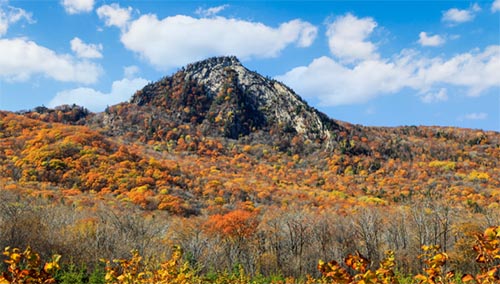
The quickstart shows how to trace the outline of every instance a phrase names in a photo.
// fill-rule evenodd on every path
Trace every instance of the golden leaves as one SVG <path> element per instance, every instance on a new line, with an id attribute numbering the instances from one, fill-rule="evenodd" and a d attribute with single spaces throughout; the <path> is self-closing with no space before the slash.
<path id="1" fill-rule="evenodd" d="M 396 284 L 398 281 L 393 270 L 395 266 L 395 259 L 393 251 L 387 251 L 385 259 L 381 261 L 379 268 L 375 270 L 369 270 L 370 261 L 358 252 L 354 254 L 350 254 L 345 258 L 344 262 L 347 267 L 357 272 L 353 275 L 352 275 L 336 261 L 333 261 L 326 263 L 320 260 L 318 265 L 318 269 L 327 280 L 332 281 L 331 283 L 365 284 L 374 284 L 378 283 L 385 284 Z"/>
<path id="2" fill-rule="evenodd" d="M 44 264 L 42 269 L 40 256 L 29 247 L 22 251 L 18 248 L 13 248 L 7 247 L 2 254 L 8 258 L 4 262 L 8 265 L 8 269 L 0 277 L 0 284 L 27 284 L 36 283 L 45 284 L 56 283 L 54 275 L 60 268 L 59 263 L 61 256 L 56 254 L 52 257 L 51 261 Z"/>
<path id="3" fill-rule="evenodd" d="M 157 266 L 147 264 L 140 255 L 137 250 L 132 250 L 132 257 L 129 259 L 116 259 L 111 262 L 108 260 L 103 260 L 106 264 L 105 283 L 110 284 L 129 284 L 127 283 L 144 284 L 154 283 L 161 284 L 189 284 L 194 283 L 198 280 L 195 274 L 195 270 L 190 267 L 188 263 L 182 261 L 182 251 L 180 247 L 174 245 L 171 258 Z"/>

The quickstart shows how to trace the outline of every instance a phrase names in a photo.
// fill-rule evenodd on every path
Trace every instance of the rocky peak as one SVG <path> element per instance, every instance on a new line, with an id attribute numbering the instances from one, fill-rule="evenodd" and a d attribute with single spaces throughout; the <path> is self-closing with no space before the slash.
<path id="1" fill-rule="evenodd" d="M 234 56 L 224 56 L 222 57 L 214 57 L 200 61 L 189 64 L 183 68 L 183 71 L 187 73 L 206 74 L 211 70 L 215 70 L 227 67 L 235 67 L 237 66 L 242 67 L 242 65 L 238 58 Z"/>
<path id="2" fill-rule="evenodd" d="M 316 140 L 318 139 L 323 140 L 330 138 L 330 131 L 328 131 L 335 123 L 324 115 L 309 106 L 301 98 L 285 85 L 275 80 L 267 78 L 244 67 L 236 57 L 215 57 L 188 65 L 183 71 L 186 80 L 196 81 L 204 86 L 207 92 L 214 96 L 218 94 L 230 85 L 231 88 L 237 88 L 243 95 L 246 101 L 250 101 L 253 106 L 265 117 L 269 125 L 276 124 L 289 132 L 305 135 L 307 139 Z"/>
<path id="3" fill-rule="evenodd" d="M 326 116 L 311 107 L 289 88 L 285 85 L 277 81 L 263 76 L 244 67 L 238 59 L 234 57 L 215 57 L 187 65 L 178 72 L 157 82 L 149 84 L 135 94 L 130 103 L 138 106 L 146 106 L 150 108 L 157 108 L 163 113 L 170 116 L 169 120 L 177 120 L 183 123 L 191 123 L 205 135 L 218 136 L 235 139 L 255 135 L 261 137 L 265 133 L 291 141 L 294 137 L 298 136 L 300 141 L 310 141 L 314 142 L 331 141 L 332 131 L 338 130 L 340 126 Z"/>
<path id="4" fill-rule="evenodd" d="M 229 76 L 237 73 L 238 79 L 246 78 L 251 72 L 243 66 L 239 60 L 233 56 L 228 57 L 215 57 L 190 64 L 181 70 L 185 75 L 185 80 L 190 80 L 195 81 L 205 86 L 206 90 L 213 95 L 217 94 L 223 86 Z"/>

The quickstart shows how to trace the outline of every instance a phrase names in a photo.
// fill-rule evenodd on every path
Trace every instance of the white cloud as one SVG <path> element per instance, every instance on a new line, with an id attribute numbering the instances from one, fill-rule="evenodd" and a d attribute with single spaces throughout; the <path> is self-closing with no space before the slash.
<path id="1" fill-rule="evenodd" d="M 474 3 L 471 8 L 472 11 L 476 12 L 480 12 L 481 10 L 480 6 L 476 3 Z"/>
<path id="2" fill-rule="evenodd" d="M 439 46 L 445 43 L 445 42 L 444 38 L 438 35 L 429 36 L 426 32 L 420 32 L 419 36 L 419 40 L 418 42 L 423 46 Z"/>
<path id="3" fill-rule="evenodd" d="M 191 62 L 212 56 L 223 55 L 235 55 L 244 60 L 253 57 L 263 58 L 276 57 L 284 49 L 291 44 L 295 44 L 300 47 L 307 47 L 311 45 L 317 35 L 317 28 L 309 23 L 299 20 L 293 20 L 282 24 L 276 28 L 269 27 L 261 23 L 221 17 L 199 19 L 187 16 L 177 15 L 159 20 L 155 15 L 149 14 L 129 23 L 128 28 L 122 32 L 121 40 L 125 47 L 137 53 L 151 64 L 160 69 L 167 69 L 184 65 Z"/>
<path id="4" fill-rule="evenodd" d="M 0 1 L 0 37 L 6 34 L 10 25 L 22 20 L 24 20 L 29 23 L 33 23 L 32 14 L 20 8 L 14 7 L 8 5 L 4 5 L 5 2 Z"/>
<path id="5" fill-rule="evenodd" d="M 75 104 L 83 106 L 94 112 L 103 111 L 107 106 L 112 105 L 129 100 L 136 90 L 140 89 L 146 85 L 148 81 L 142 78 L 137 78 L 131 79 L 125 78 L 121 80 L 113 82 L 109 93 L 104 93 L 91 88 L 77 88 L 60 92 L 49 102 L 48 106 L 53 107 L 64 104 Z"/>
<path id="6" fill-rule="evenodd" d="M 461 10 L 454 8 L 447 10 L 443 15 L 443 21 L 449 22 L 460 23 L 471 21 L 474 17 L 470 10 Z"/>
<path id="7" fill-rule="evenodd" d="M 72 51 L 78 56 L 76 57 L 85 58 L 102 58 L 102 56 L 101 52 L 103 48 L 101 44 L 87 44 L 77 37 L 75 37 L 70 41 Z"/>
<path id="8" fill-rule="evenodd" d="M 473 96 L 479 96 L 483 91 L 492 87 L 500 87 L 500 79 L 497 74 L 500 74 L 500 45 L 486 47 L 482 52 L 478 49 L 468 52 L 456 55 L 448 60 L 438 57 L 429 59 L 427 58 L 415 59 L 414 65 L 418 66 L 415 76 L 419 82 L 419 87 L 429 87 L 440 83 L 444 83 L 456 86 L 464 87 L 468 89 L 468 95 Z"/>
<path id="9" fill-rule="evenodd" d="M 78 82 L 87 84 L 96 82 L 98 78 L 102 73 L 102 69 L 99 65 L 83 60 L 76 60 L 72 57 L 68 55 L 54 53 L 54 51 L 23 38 L 16 38 L 14 39 L 0 39 L 0 77 L 6 80 L 21 81 L 27 80 L 34 75 L 42 75 L 59 81 L 70 82 Z"/>
<path id="10" fill-rule="evenodd" d="M 372 106 L 369 106 L 365 111 L 365 115 L 373 115 L 377 113 L 377 111 L 376 107 Z"/>
<path id="11" fill-rule="evenodd" d="M 61 3 L 65 10 L 68 14 L 78 14 L 92 11 L 94 4 L 94 0 L 62 0 Z"/>
<path id="12" fill-rule="evenodd" d="M 204 17 L 211 17 L 216 15 L 228 7 L 230 6 L 226 4 L 227 5 L 222 5 L 214 7 L 208 8 L 209 9 L 198 8 L 195 13 Z"/>
<path id="13" fill-rule="evenodd" d="M 118 4 L 114 3 L 110 5 L 103 5 L 97 9 L 97 14 L 99 18 L 105 21 L 105 26 L 115 26 L 119 28 L 125 28 L 131 17 L 132 9 L 131 7 L 125 8 L 121 8 Z"/>
<path id="14" fill-rule="evenodd" d="M 431 92 L 423 94 L 421 97 L 422 102 L 427 103 L 432 103 L 446 101 L 448 100 L 447 91 L 445 88 L 441 88 L 438 92 L 434 92 L 434 93 Z"/>
<path id="15" fill-rule="evenodd" d="M 472 21 L 475 17 L 476 13 L 480 11 L 481 9 L 478 4 L 474 4 L 471 8 L 465 10 L 461 10 L 456 8 L 452 8 L 448 10 L 443 13 L 442 21 L 447 22 L 451 24 L 457 24 Z"/>
<path id="16" fill-rule="evenodd" d="M 130 79 L 136 76 L 139 72 L 140 70 L 138 66 L 132 65 L 130 66 L 128 66 L 124 67 L 124 77 Z"/>
<path id="17" fill-rule="evenodd" d="M 325 56 L 315 59 L 310 65 L 295 68 L 283 75 L 276 78 L 292 87 L 296 92 L 302 96 L 319 99 L 321 105 L 343 105 L 361 103 L 366 102 L 382 94 L 396 92 L 404 88 L 410 78 L 412 70 L 405 70 L 404 61 L 394 62 L 375 60 L 366 60 L 361 62 L 353 67 L 350 67 L 334 60 L 334 59 Z"/>
<path id="18" fill-rule="evenodd" d="M 471 113 L 464 115 L 464 118 L 468 120 L 483 120 L 487 119 L 488 115 L 487 113 L 481 112 L 479 113 Z"/>
<path id="19" fill-rule="evenodd" d="M 339 17 L 332 23 L 328 27 L 326 34 L 329 40 L 329 47 L 332 54 L 344 61 L 351 62 L 362 59 L 371 59 L 378 58 L 378 54 L 376 54 L 376 47 L 373 43 L 366 40 L 378 24 L 371 18 L 364 18 L 360 19 L 348 13 L 347 15 Z"/>
<path id="20" fill-rule="evenodd" d="M 276 78 L 292 87 L 299 94 L 305 97 L 318 99 L 322 105 L 328 106 L 364 103 L 378 96 L 395 93 L 405 89 L 413 90 L 420 94 L 422 101 L 427 102 L 443 101 L 447 99 L 446 87 L 452 87 L 463 88 L 469 96 L 479 96 L 487 89 L 500 87 L 500 46 L 490 46 L 482 50 L 477 49 L 456 55 L 450 58 L 435 57 L 431 58 L 426 57 L 413 50 L 404 50 L 390 58 L 361 60 L 355 64 L 346 64 L 332 58 L 324 56 L 314 60 L 308 65 L 295 68 Z M 440 88 L 439 92 L 430 92 L 435 88 Z"/>
<path id="21" fill-rule="evenodd" d="M 497 12 L 500 11 L 500 0 L 495 0 L 492 5 L 491 7 L 491 11 L 493 12 Z"/>

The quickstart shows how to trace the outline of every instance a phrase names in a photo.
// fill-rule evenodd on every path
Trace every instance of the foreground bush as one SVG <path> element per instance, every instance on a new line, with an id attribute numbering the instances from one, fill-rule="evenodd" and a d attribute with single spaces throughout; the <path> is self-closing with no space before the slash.
<path id="1" fill-rule="evenodd" d="M 233 273 L 221 272 L 214 274 L 201 275 L 183 259 L 181 247 L 174 247 L 171 258 L 157 265 L 146 262 L 137 251 L 133 251 L 130 259 L 101 260 L 106 264 L 103 279 L 84 282 L 84 277 L 73 269 L 62 273 L 61 281 L 57 281 L 55 275 L 60 269 L 59 262 L 61 255 L 54 255 L 51 260 L 43 264 L 39 255 L 28 248 L 23 251 L 17 248 L 12 249 L 8 247 L 3 253 L 6 257 L 7 270 L 0 277 L 0 284 L 12 284 L 16 283 L 29 284 L 70 283 L 142 284 L 150 283 L 161 284 L 190 284 L 205 283 L 228 284 L 254 284 L 273 283 L 277 284 L 300 283 L 310 284 L 315 283 L 327 284 L 331 283 L 360 284 L 392 284 L 401 283 L 397 276 L 394 252 L 389 251 L 377 269 L 370 269 L 370 260 L 359 253 L 349 254 L 342 264 L 335 261 L 327 262 L 319 261 L 318 268 L 322 276 L 318 279 L 308 276 L 301 280 L 290 278 L 265 278 L 257 276 L 252 277 L 246 273 L 240 264 Z M 476 233 L 473 249 L 476 253 L 476 261 L 481 267 L 481 272 L 474 275 L 468 274 L 458 277 L 454 271 L 447 271 L 446 264 L 451 260 L 446 252 L 441 252 L 439 246 L 422 246 L 423 254 L 419 256 L 425 265 L 421 274 L 415 275 L 410 283 L 429 284 L 448 284 L 455 283 L 490 284 L 500 283 L 500 226 L 487 228 L 483 233 Z"/>
<path id="2" fill-rule="evenodd" d="M 4 262 L 8 265 L 7 270 L 0 277 L 0 284 L 6 284 L 10 283 L 25 284 L 40 283 L 42 284 L 57 283 L 53 276 L 60 267 L 59 266 L 60 255 L 54 255 L 51 260 L 43 265 L 39 254 L 32 251 L 30 247 L 27 248 L 23 251 L 17 248 L 10 249 L 8 246 L 3 253 L 7 258 Z"/>
<path id="3" fill-rule="evenodd" d="M 132 257 L 129 259 L 117 259 L 112 262 L 106 259 L 106 269 L 105 282 L 111 284 L 132 284 L 152 283 L 163 284 L 187 284 L 199 282 L 194 270 L 190 268 L 188 263 L 182 261 L 182 252 L 179 247 L 175 247 L 170 260 L 168 260 L 160 264 L 158 268 L 148 266 L 144 261 L 137 251 L 132 251 Z"/>

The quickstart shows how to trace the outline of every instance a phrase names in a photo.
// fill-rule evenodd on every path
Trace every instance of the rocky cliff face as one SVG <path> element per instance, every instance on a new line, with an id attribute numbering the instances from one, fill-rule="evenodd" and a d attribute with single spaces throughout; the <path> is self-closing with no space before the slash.
<path id="1" fill-rule="evenodd" d="M 218 57 L 195 63 L 188 65 L 185 69 L 185 79 L 195 81 L 205 86 L 207 91 L 214 95 L 218 94 L 228 87 L 237 88 L 240 93 L 256 108 L 260 115 L 266 119 L 267 125 L 277 124 L 281 126 L 287 131 L 295 132 L 313 140 L 318 139 L 324 140 L 330 138 L 329 128 L 333 123 L 323 115 L 310 107 L 297 95 L 291 89 L 279 82 L 264 77 L 257 73 L 250 71 L 242 65 L 236 57 Z"/>

